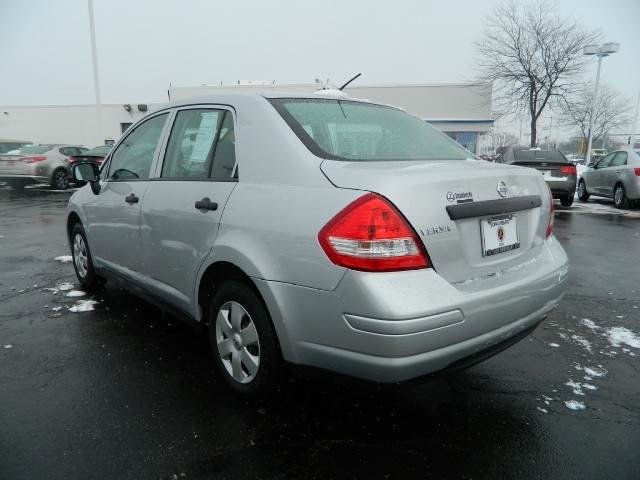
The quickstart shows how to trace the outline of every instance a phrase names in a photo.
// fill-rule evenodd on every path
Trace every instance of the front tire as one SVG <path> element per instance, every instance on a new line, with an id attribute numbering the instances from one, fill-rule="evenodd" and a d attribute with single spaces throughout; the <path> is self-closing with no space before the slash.
<path id="1" fill-rule="evenodd" d="M 53 171 L 51 182 L 51 186 L 59 190 L 63 190 L 68 189 L 70 180 L 69 179 L 69 175 L 66 169 L 60 168 Z"/>
<path id="2" fill-rule="evenodd" d="M 578 190 L 578 196 L 579 200 L 583 202 L 587 202 L 590 196 L 586 188 L 586 184 L 582 178 L 579 182 L 577 192 Z"/>
<path id="3" fill-rule="evenodd" d="M 628 208 L 629 203 L 624 186 L 621 184 L 617 184 L 614 189 L 614 203 L 616 207 L 621 209 Z"/>
<path id="4" fill-rule="evenodd" d="M 560 200 L 562 206 L 567 207 L 571 207 L 573 203 L 574 199 L 573 195 L 569 195 L 565 197 L 562 197 Z"/>
<path id="5" fill-rule="evenodd" d="M 81 224 L 76 222 L 71 231 L 71 245 L 73 264 L 75 272 L 80 284 L 85 290 L 90 291 L 94 290 L 101 286 L 104 282 L 96 273 L 93 265 L 92 258 L 85 232 Z"/>
<path id="6" fill-rule="evenodd" d="M 228 385 L 236 392 L 246 397 L 264 397 L 278 389 L 281 373 L 282 363 L 275 333 L 267 310 L 260 298 L 245 282 L 234 280 L 221 284 L 216 291 L 212 300 L 209 315 L 209 334 L 211 349 L 217 369 Z"/>

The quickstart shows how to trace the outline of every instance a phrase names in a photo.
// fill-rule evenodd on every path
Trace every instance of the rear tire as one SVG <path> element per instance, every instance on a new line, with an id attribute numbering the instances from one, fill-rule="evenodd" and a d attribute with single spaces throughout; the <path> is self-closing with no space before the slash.
<path id="1" fill-rule="evenodd" d="M 586 188 L 586 184 L 582 178 L 579 182 L 577 191 L 579 200 L 583 202 L 587 202 L 590 196 Z"/>
<path id="2" fill-rule="evenodd" d="M 562 206 L 567 207 L 571 207 L 573 203 L 574 199 L 573 195 L 569 195 L 565 197 L 562 197 L 560 200 Z"/>
<path id="3" fill-rule="evenodd" d="M 91 254 L 85 232 L 81 223 L 76 223 L 71 230 L 71 247 L 74 270 L 81 286 L 88 291 L 96 290 L 104 284 L 106 281 L 97 275 L 94 268 Z"/>
<path id="4" fill-rule="evenodd" d="M 268 311 L 256 293 L 244 281 L 232 280 L 219 285 L 212 300 L 208 320 L 210 345 L 217 369 L 226 382 L 236 393 L 248 398 L 257 398 L 266 397 L 278 390 L 282 373 L 282 363 L 276 336 Z"/>
<path id="5" fill-rule="evenodd" d="M 629 201 L 626 195 L 626 191 L 623 184 L 617 184 L 614 188 L 614 203 L 617 208 L 624 209 L 629 207 Z"/>
<path id="6" fill-rule="evenodd" d="M 70 182 L 69 175 L 66 169 L 62 168 L 58 168 L 53 172 L 51 180 L 51 186 L 59 190 L 64 190 L 68 188 Z"/>

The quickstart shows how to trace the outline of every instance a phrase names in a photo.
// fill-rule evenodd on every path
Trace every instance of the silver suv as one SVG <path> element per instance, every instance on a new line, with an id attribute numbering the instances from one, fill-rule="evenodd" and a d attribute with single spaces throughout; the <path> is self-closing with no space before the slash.
<path id="1" fill-rule="evenodd" d="M 255 395 L 273 387 L 281 377 L 283 361 L 327 369 L 375 381 L 394 382 L 476 362 L 528 335 L 549 313 L 561 299 L 568 270 L 566 254 L 553 235 L 553 201 L 542 176 L 533 169 L 474 161 L 473 155 L 423 121 L 396 108 L 348 98 L 269 94 L 229 93 L 164 108 L 136 123 L 111 151 L 100 171 L 90 163 L 81 163 L 74 168 L 77 180 L 90 182 L 70 198 L 67 228 L 77 277 L 85 288 L 95 287 L 106 279 L 116 280 L 155 303 L 208 325 L 212 350 L 222 376 L 239 392 Z"/>

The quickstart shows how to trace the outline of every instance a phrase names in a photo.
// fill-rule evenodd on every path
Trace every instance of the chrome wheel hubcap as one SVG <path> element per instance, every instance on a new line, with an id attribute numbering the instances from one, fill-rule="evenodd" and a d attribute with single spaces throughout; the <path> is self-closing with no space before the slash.
<path id="1" fill-rule="evenodd" d="M 74 263 L 79 276 L 83 279 L 86 275 L 88 270 L 88 255 L 86 245 L 84 239 L 79 233 L 74 236 L 73 247 L 73 253 Z"/>
<path id="2" fill-rule="evenodd" d="M 583 196 L 585 191 L 584 183 L 581 182 L 578 188 L 579 196 Z"/>
<path id="3" fill-rule="evenodd" d="M 257 330 L 251 317 L 242 305 L 234 301 L 230 301 L 223 304 L 217 315 L 215 332 L 218 352 L 223 365 L 228 374 L 237 382 L 244 384 L 251 382 L 255 377 L 258 371 L 260 360 L 260 347 Z"/>

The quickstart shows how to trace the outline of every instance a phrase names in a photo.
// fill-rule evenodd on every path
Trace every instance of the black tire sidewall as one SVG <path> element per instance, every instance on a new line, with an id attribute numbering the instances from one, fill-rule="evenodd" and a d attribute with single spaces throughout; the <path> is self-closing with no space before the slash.
<path id="1" fill-rule="evenodd" d="M 573 202 L 573 196 L 569 196 L 561 198 L 561 205 L 565 207 L 569 207 L 572 206 Z"/>
<path id="2" fill-rule="evenodd" d="M 255 291 L 243 281 L 233 280 L 221 284 L 214 294 L 209 311 L 208 324 L 210 346 L 217 372 L 234 391 L 248 398 L 265 397 L 278 390 L 281 371 L 281 359 L 276 335 L 267 309 Z M 250 383 L 242 384 L 234 380 L 226 370 L 218 353 L 215 328 L 217 314 L 222 305 L 229 301 L 234 301 L 242 305 L 249 314 L 257 330 L 260 348 L 260 361 L 258 371 L 254 379 Z"/>
<path id="3" fill-rule="evenodd" d="M 88 241 L 82 224 L 76 223 L 72 228 L 70 237 L 72 258 L 73 267 L 79 282 L 84 289 L 88 290 L 92 290 L 99 286 L 100 282 L 95 272 L 92 260 L 92 256 Z M 87 273 L 83 279 L 77 270 L 74 254 L 73 244 L 75 237 L 77 234 L 81 235 L 84 241 L 87 252 Z"/>
<path id="4" fill-rule="evenodd" d="M 590 195 L 587 190 L 585 181 L 581 179 L 578 185 L 578 196 L 579 200 L 583 201 L 587 201 L 588 200 Z M 584 190 L 584 194 L 582 196 L 580 193 L 580 185 L 583 185 Z"/>

